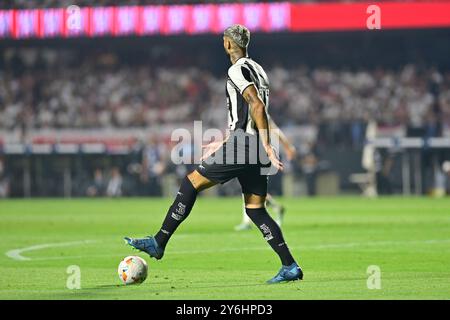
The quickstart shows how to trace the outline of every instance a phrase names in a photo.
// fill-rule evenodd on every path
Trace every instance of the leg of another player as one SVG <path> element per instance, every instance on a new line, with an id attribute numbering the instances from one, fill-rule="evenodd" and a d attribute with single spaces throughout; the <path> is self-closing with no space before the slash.
<path id="1" fill-rule="evenodd" d="M 275 213 L 276 211 L 277 217 L 276 221 L 279 226 L 281 226 L 284 218 L 285 210 L 284 206 L 279 203 L 275 199 L 272 195 L 268 193 L 266 197 L 266 205 L 268 208 L 272 208 Z"/>
<path id="2" fill-rule="evenodd" d="M 262 233 L 265 239 L 280 258 L 282 265 L 282 267 L 279 272 L 275 277 L 268 281 L 268 283 L 275 283 L 302 279 L 303 275 L 302 271 L 293 257 L 285 241 L 280 227 L 269 215 L 265 207 L 265 196 L 261 196 L 253 194 L 246 194 L 244 195 L 247 214 Z"/>
<path id="3" fill-rule="evenodd" d="M 234 229 L 237 231 L 241 231 L 250 230 L 251 228 L 251 221 L 247 214 L 246 213 L 245 202 L 244 195 L 242 195 L 242 222 L 238 225 L 236 225 Z"/>

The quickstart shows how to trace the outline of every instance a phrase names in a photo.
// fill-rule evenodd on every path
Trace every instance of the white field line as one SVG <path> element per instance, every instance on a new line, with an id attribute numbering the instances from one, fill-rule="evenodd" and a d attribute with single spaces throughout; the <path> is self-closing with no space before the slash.
<path id="1" fill-rule="evenodd" d="M 28 257 L 23 256 L 22 253 L 30 251 L 42 250 L 43 249 L 58 247 L 78 246 L 80 245 L 94 243 L 98 241 L 92 240 L 84 240 L 82 241 L 63 242 L 57 243 L 50 243 L 31 246 L 23 248 L 10 250 L 5 253 L 6 255 L 12 259 L 22 261 L 31 260 L 35 260 Z"/>
<path id="2" fill-rule="evenodd" d="M 429 240 L 416 240 L 394 241 L 383 241 L 361 242 L 335 243 L 319 245 L 307 245 L 292 247 L 289 249 L 300 250 L 319 250 L 334 249 L 358 247 L 373 246 L 409 245 L 422 244 L 428 245 L 446 243 L 450 243 L 450 239 L 431 239 Z M 8 251 L 6 255 L 15 260 L 31 260 L 35 261 L 52 260 L 80 259 L 90 257 L 119 257 L 124 255 L 122 254 L 102 254 L 69 256 L 47 257 L 31 258 L 22 256 L 21 253 L 33 250 L 38 250 L 53 247 L 73 246 L 91 243 L 100 241 L 85 240 L 87 241 L 81 241 L 61 243 L 47 244 L 39 245 Z M 190 250 L 170 251 L 170 254 L 178 254 L 182 255 L 187 254 L 199 254 L 235 252 L 250 251 L 256 251 L 269 250 L 269 246 L 259 246 L 257 247 L 218 248 L 214 249 Z"/>

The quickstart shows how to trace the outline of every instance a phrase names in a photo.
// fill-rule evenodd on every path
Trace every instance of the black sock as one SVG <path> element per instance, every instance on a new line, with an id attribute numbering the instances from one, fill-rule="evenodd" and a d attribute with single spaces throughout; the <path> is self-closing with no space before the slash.
<path id="1" fill-rule="evenodd" d="M 173 203 L 169 209 L 159 232 L 155 235 L 155 239 L 160 246 L 164 248 L 172 235 L 180 224 L 186 219 L 190 212 L 196 200 L 197 194 L 197 190 L 193 186 L 189 179 L 185 177 L 181 184 L 179 191 Z"/>
<path id="2" fill-rule="evenodd" d="M 249 217 L 261 231 L 265 239 L 276 253 L 277 253 L 281 261 L 284 266 L 288 266 L 295 262 L 295 261 L 289 250 L 287 245 L 284 240 L 280 227 L 276 223 L 270 216 L 265 208 L 252 209 L 246 208 L 246 212 Z"/>

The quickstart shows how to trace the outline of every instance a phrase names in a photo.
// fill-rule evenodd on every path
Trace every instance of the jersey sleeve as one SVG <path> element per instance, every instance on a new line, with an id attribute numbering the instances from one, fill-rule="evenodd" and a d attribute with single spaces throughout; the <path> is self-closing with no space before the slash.
<path id="1" fill-rule="evenodd" d="M 246 66 L 242 65 L 235 65 L 231 67 L 230 67 L 228 71 L 228 75 L 234 85 L 237 87 L 241 94 L 242 94 L 245 89 L 249 86 L 253 84 L 254 84 L 250 74 L 250 70 Z"/>

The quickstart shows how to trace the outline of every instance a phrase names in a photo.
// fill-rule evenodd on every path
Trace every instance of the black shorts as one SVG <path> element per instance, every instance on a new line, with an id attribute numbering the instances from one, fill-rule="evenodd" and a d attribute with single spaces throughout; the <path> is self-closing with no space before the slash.
<path id="1" fill-rule="evenodd" d="M 267 193 L 268 175 L 261 175 L 261 167 L 257 165 L 233 164 L 211 164 L 203 163 L 198 166 L 196 170 L 203 176 L 214 182 L 223 184 L 235 178 L 237 178 L 241 186 L 243 194 L 253 194 L 261 196 L 265 196 Z"/>
<path id="2" fill-rule="evenodd" d="M 228 142 L 212 155 L 197 166 L 196 170 L 203 176 L 214 182 L 223 184 L 235 178 L 237 178 L 241 186 L 243 194 L 253 194 L 263 196 L 267 195 L 268 174 L 267 174 L 270 163 L 267 158 L 261 160 L 262 157 L 256 156 L 257 160 L 250 160 L 249 154 L 253 155 L 259 151 L 248 148 L 248 144 L 238 142 L 234 144 L 230 138 Z M 217 160 L 218 153 L 223 161 L 210 161 L 215 155 Z M 264 152 L 260 154 L 266 156 Z"/>

